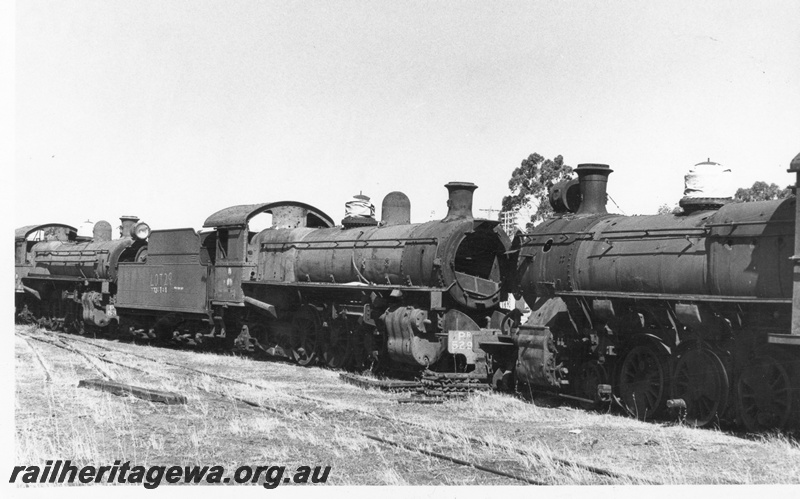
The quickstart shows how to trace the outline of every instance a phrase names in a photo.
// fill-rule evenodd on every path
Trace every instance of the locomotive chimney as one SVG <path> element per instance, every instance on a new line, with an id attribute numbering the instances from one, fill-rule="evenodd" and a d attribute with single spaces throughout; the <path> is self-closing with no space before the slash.
<path id="1" fill-rule="evenodd" d="M 139 220 L 139 218 L 135 216 L 123 216 L 119 218 L 121 222 L 120 231 L 120 237 L 123 238 L 129 237 L 133 237 L 133 230 L 136 224 Z"/>
<path id="2" fill-rule="evenodd" d="M 473 197 L 473 191 L 478 188 L 475 184 L 468 182 L 450 182 L 444 186 L 449 190 L 449 198 L 447 202 L 448 210 L 447 216 L 443 220 L 444 222 L 463 219 L 469 220 L 473 219 L 472 211 Z"/>
<path id="3" fill-rule="evenodd" d="M 382 201 L 381 214 L 381 225 L 385 226 L 410 224 L 410 211 L 411 207 L 409 198 L 403 193 L 398 191 L 394 191 L 386 195 Z"/>
<path id="4" fill-rule="evenodd" d="M 593 214 L 606 214 L 607 190 L 607 182 L 609 174 L 613 171 L 606 164 L 579 164 L 575 170 L 578 174 L 582 200 L 576 215 Z"/>

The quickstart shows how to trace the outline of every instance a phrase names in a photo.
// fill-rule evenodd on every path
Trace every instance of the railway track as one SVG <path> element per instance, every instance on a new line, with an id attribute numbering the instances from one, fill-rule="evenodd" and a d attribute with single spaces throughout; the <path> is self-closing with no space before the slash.
<path id="1" fill-rule="evenodd" d="M 45 376 L 45 381 L 48 383 L 52 382 L 53 377 L 52 376 L 50 368 L 48 368 L 41 356 L 39 351 L 31 343 L 28 336 L 17 333 L 18 336 L 22 338 L 23 341 L 31 351 L 36 359 Z"/>
<path id="2" fill-rule="evenodd" d="M 444 453 L 397 441 L 387 437 L 363 431 L 350 429 L 356 434 L 384 445 L 398 448 L 421 455 L 432 457 L 459 466 L 464 466 L 500 477 L 507 478 L 528 484 L 545 485 L 545 482 L 529 478 L 525 476 L 466 460 Z M 86 352 L 69 345 L 60 338 L 52 340 L 17 333 L 24 339 L 28 338 L 43 342 L 81 356 L 85 359 L 95 358 L 113 365 L 152 375 L 153 373 L 144 369 Z M 264 387 L 245 381 L 175 363 L 168 363 L 145 356 L 117 350 L 90 342 L 84 342 L 104 350 L 123 354 L 150 361 L 169 365 L 173 367 L 180 368 L 192 373 L 263 389 Z M 216 399 L 226 399 L 237 403 L 242 407 L 268 411 L 288 419 L 292 419 L 292 412 L 281 408 L 263 404 L 256 401 L 194 386 L 199 390 Z M 320 399 L 288 394 L 294 397 L 314 402 L 330 403 Z"/>
<path id="3" fill-rule="evenodd" d="M 516 456 L 515 461 L 533 458 L 539 461 L 547 459 L 563 467 L 583 471 L 597 477 L 598 483 L 608 483 L 621 480 L 625 483 L 650 484 L 656 483 L 649 480 L 572 460 L 543 455 L 488 441 L 482 438 L 462 435 L 393 416 L 386 415 L 345 404 L 348 411 L 379 421 L 389 423 L 390 427 L 404 429 L 403 436 L 407 436 L 410 429 L 420 430 L 445 436 L 457 442 L 464 441 L 473 446 L 498 449 L 511 456 Z M 101 357 L 76 348 L 76 343 L 82 343 L 101 350 L 129 356 L 151 362 L 179 369 L 198 375 L 204 376 L 261 390 L 271 389 L 260 384 L 212 372 L 183 364 L 157 359 L 141 354 L 109 347 L 98 342 L 59 333 L 47 333 L 47 337 L 29 336 L 30 338 L 45 342 L 72 352 L 88 359 L 92 357 L 103 362 L 144 373 L 153 374 L 147 370 L 111 359 L 106 356 Z M 351 429 L 354 433 L 383 445 L 402 449 L 406 451 L 430 457 L 456 465 L 475 469 L 490 474 L 524 483 L 542 485 L 559 483 L 551 478 L 532 477 L 525 474 L 458 457 L 442 449 L 436 450 L 427 445 L 411 444 L 389 436 L 355 429 Z M 221 397 L 250 407 L 268 411 L 286 417 L 291 414 L 279 407 L 263 404 L 256 401 L 223 393 L 206 390 L 197 386 L 194 387 L 216 397 Z M 332 401 L 327 399 L 294 393 L 285 393 L 287 396 L 312 403 L 341 408 L 343 404 L 341 400 Z"/>

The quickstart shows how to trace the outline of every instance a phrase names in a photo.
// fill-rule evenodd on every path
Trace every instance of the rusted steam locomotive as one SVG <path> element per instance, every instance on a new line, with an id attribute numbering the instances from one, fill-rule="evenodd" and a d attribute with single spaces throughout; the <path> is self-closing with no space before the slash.
<path id="1" fill-rule="evenodd" d="M 116 241 L 77 242 L 70 227 L 61 227 L 60 241 L 32 243 L 25 237 L 32 227 L 17 232 L 17 275 L 18 309 L 55 324 L 81 316 L 90 327 L 115 329 L 193 343 L 220 340 L 232 347 L 289 356 L 304 366 L 321 361 L 332 367 L 357 366 L 380 362 L 395 370 L 419 371 L 425 368 L 453 373 L 474 372 L 476 378 L 485 379 L 487 368 L 478 341 L 496 336 L 505 317 L 499 306 L 503 297 L 502 274 L 507 268 L 510 241 L 496 221 L 474 219 L 471 212 L 474 183 L 449 183 L 448 213 L 444 220 L 410 224 L 410 202 L 404 194 L 395 191 L 384 198 L 381 222 L 370 216 L 348 216 L 339 227 L 322 211 L 300 202 L 281 202 L 229 207 L 213 214 L 205 222 L 206 231 L 197 232 L 192 229 L 154 230 L 146 240 L 129 236 Z M 272 214 L 271 227 L 257 233 L 249 230 L 249 220 L 261 213 Z"/>
<path id="2" fill-rule="evenodd" d="M 734 419 L 751 431 L 797 426 L 800 401 L 800 246 L 796 198 L 762 202 L 721 204 L 713 198 L 684 203 L 682 215 L 625 216 L 606 213 L 606 185 L 611 169 L 606 165 L 586 164 L 577 166 L 577 179 L 557 185 L 551 191 L 551 202 L 559 213 L 528 233 L 515 236 L 512 249 L 517 252 L 515 291 L 523 295 L 533 311 L 527 323 L 485 348 L 493 353 L 499 368 L 494 380 L 498 385 L 515 377 L 517 382 L 554 391 L 594 404 L 613 397 L 633 415 L 645 420 L 655 417 L 669 406 L 682 410 L 688 422 L 701 426 Z M 800 173 L 800 154 L 792 161 L 790 172 Z"/>
<path id="3" fill-rule="evenodd" d="M 381 222 L 369 217 L 348 217 L 338 226 L 322 211 L 301 202 L 283 202 L 229 207 L 210 216 L 199 233 L 191 228 L 153 231 L 129 218 L 123 220 L 122 239 L 110 241 L 108 226 L 92 239 L 79 238 L 74 228 L 58 224 L 18 229 L 16 236 L 17 309 L 24 319 L 35 319 L 47 325 L 129 332 L 189 343 L 221 342 L 230 347 L 287 356 L 304 365 L 321 362 L 333 367 L 359 367 L 380 362 L 394 370 L 418 372 L 424 368 L 491 380 L 499 389 L 527 385 L 597 405 L 613 399 L 634 416 L 650 420 L 672 405 L 692 424 L 703 426 L 734 419 L 750 431 L 797 426 L 800 407 L 800 218 L 795 196 L 779 201 L 722 204 L 718 199 L 703 199 L 686 204 L 680 215 L 623 216 L 606 213 L 607 165 L 579 165 L 577 179 L 554 186 L 550 197 L 558 215 L 511 242 L 495 221 L 472 219 L 472 183 L 449 183 L 448 214 L 443 220 L 411 225 L 409 198 L 397 191 L 384 198 Z M 526 324 L 515 323 L 519 314 L 499 308 L 507 290 L 523 296 L 533 311 Z M 261 212 L 272 214 L 271 227 L 259 232 L 249 230 L 250 220 Z M 800 154 L 790 164 L 800 183 Z M 35 230 L 45 234 L 43 243 L 29 240 Z"/>
<path id="4" fill-rule="evenodd" d="M 15 231 L 15 277 L 16 307 L 23 320 L 37 319 L 44 326 L 82 330 L 86 326 L 105 327 L 118 320 L 115 303 L 118 266 L 121 262 L 142 260 L 146 252 L 146 241 L 151 229 L 135 217 L 121 217 L 120 238 L 112 241 L 112 226 L 103 220 L 95 225 L 92 238 L 79 236 L 76 227 L 55 223 L 22 227 Z"/>

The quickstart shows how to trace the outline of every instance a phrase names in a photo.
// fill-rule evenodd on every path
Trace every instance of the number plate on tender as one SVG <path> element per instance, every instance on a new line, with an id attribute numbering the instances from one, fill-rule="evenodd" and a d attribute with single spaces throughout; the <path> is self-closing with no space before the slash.
<path id="1" fill-rule="evenodd" d="M 448 352 L 452 354 L 460 353 L 468 356 L 469 358 L 473 353 L 473 339 L 471 331 L 448 331 Z"/>

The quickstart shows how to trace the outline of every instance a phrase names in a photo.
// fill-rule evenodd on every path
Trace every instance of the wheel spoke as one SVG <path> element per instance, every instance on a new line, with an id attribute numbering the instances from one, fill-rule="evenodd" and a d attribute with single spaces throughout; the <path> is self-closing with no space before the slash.
<path id="1" fill-rule="evenodd" d="M 619 387 L 621 398 L 629 413 L 640 419 L 650 419 L 661 410 L 666 400 L 665 377 L 665 371 L 662 358 L 659 353 L 649 346 L 638 346 L 630 350 L 624 358 L 620 371 Z"/>
<path id="2" fill-rule="evenodd" d="M 742 372 L 737 385 L 737 408 L 741 424 L 748 430 L 752 432 L 757 432 L 769 429 L 785 427 L 790 417 L 792 409 L 792 400 L 791 381 L 785 368 L 777 361 L 771 357 L 764 355 L 755 358 Z"/>
<path id="3" fill-rule="evenodd" d="M 687 406 L 687 421 L 696 426 L 705 426 L 712 423 L 725 408 L 728 400 L 729 383 L 727 373 L 721 359 L 711 350 L 704 348 L 695 348 L 682 354 L 676 364 L 674 379 L 671 390 L 673 398 L 682 398 Z"/>

